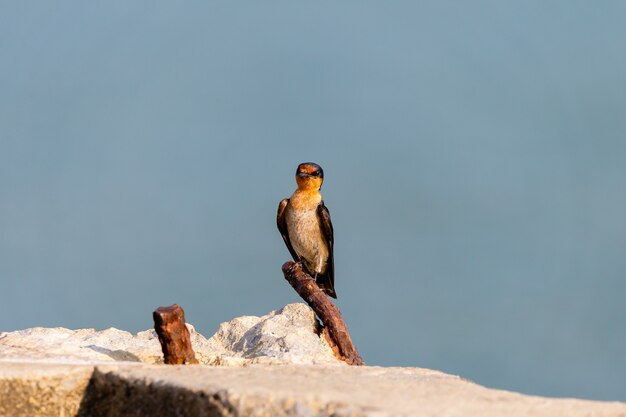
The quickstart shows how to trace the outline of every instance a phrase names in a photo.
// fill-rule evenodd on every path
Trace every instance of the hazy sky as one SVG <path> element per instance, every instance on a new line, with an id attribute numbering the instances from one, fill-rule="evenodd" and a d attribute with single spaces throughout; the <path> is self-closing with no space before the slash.
<path id="1" fill-rule="evenodd" d="M 298 162 L 315 161 L 324 167 L 326 180 L 322 190 L 334 222 L 337 300 L 359 349 L 368 364 L 429 367 L 460 375 L 485 385 L 536 394 L 626 401 L 626 73 L 626 2 L 610 1 L 249 2 L 60 2 L 0 2 L 0 330 L 41 326 L 116 328 L 137 331 L 152 327 L 151 313 L 157 306 L 181 303 L 190 322 L 209 337 L 221 322 L 243 315 L 261 315 L 299 299 L 279 272 L 289 255 L 275 226 L 276 204 L 295 189 L 294 173 Z"/>

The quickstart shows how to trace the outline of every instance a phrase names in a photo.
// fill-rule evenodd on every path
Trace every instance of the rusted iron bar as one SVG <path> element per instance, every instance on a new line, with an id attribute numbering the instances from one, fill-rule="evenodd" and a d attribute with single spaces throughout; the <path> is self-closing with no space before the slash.
<path id="1" fill-rule="evenodd" d="M 301 264 L 289 261 L 282 265 L 282 270 L 285 278 L 295 290 L 313 310 L 321 321 L 324 329 L 320 334 L 325 334 L 332 339 L 330 343 L 339 358 L 350 365 L 366 365 L 359 354 L 351 339 L 346 325 L 338 308 L 331 302 L 329 297 L 319 288 L 314 279 L 303 270 Z"/>
<path id="2" fill-rule="evenodd" d="M 186 325 L 184 310 L 179 305 L 175 304 L 174 305 L 165 307 L 158 307 L 153 313 L 154 327 L 158 336 L 164 356 L 164 364 L 198 364 L 198 361 L 192 348 L 189 331 Z"/>

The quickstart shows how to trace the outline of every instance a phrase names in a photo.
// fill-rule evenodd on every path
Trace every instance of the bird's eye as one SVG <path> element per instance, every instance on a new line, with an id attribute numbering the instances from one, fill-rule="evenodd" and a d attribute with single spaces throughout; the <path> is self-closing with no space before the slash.
<path id="1" fill-rule="evenodd" d="M 318 170 L 316 171 L 315 171 L 310 175 L 315 176 L 320 176 L 320 171 Z"/>

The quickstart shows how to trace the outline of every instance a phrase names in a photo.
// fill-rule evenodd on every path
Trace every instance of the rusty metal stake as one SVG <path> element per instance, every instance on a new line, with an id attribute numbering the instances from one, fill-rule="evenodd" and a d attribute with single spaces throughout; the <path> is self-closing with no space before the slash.
<path id="1" fill-rule="evenodd" d="M 303 270 L 301 264 L 289 261 L 283 264 L 282 268 L 285 278 L 295 290 L 307 303 L 321 320 L 323 327 L 322 335 L 328 337 L 332 340 L 331 346 L 337 357 L 350 365 L 366 365 L 359 354 L 351 339 L 346 325 L 338 308 L 331 302 L 329 298 L 319 287 L 314 279 Z"/>
<path id="2" fill-rule="evenodd" d="M 158 307 L 153 313 L 154 327 L 158 336 L 164 356 L 164 364 L 197 364 L 199 363 L 192 348 L 189 330 L 186 328 L 184 310 L 177 304 L 165 307 Z"/>

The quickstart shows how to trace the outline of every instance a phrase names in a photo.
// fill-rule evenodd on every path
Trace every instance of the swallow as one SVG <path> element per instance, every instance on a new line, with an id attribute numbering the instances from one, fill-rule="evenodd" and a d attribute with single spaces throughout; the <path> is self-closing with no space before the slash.
<path id="1" fill-rule="evenodd" d="M 330 297 L 337 298 L 334 287 L 333 228 L 329 212 L 324 203 L 320 190 L 324 177 L 323 169 L 315 163 L 306 162 L 299 165 L 295 176 L 297 188 L 290 198 L 286 198 L 279 202 L 277 217 L 277 226 L 287 247 L 295 262 L 300 262 L 305 270 L 313 277 L 320 288 Z"/>

